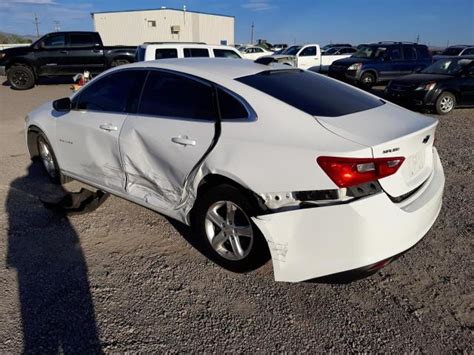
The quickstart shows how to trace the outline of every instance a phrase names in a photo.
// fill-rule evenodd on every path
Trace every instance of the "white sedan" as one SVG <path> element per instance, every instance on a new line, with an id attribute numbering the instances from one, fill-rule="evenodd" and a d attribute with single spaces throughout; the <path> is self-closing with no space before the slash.
<path id="1" fill-rule="evenodd" d="M 273 52 L 269 51 L 257 46 L 251 46 L 242 50 L 241 53 L 242 57 L 245 59 L 255 60 L 259 58 L 264 56 L 268 56 L 273 54 Z"/>
<path id="2" fill-rule="evenodd" d="M 26 122 L 28 147 L 32 158 L 40 158 L 52 180 L 60 182 L 67 176 L 144 206 L 192 226 L 213 260 L 231 270 L 244 271 L 259 267 L 270 251 L 276 280 L 294 282 L 356 269 L 376 269 L 416 244 L 429 230 L 440 212 L 444 183 L 444 173 L 436 150 L 433 145 L 437 120 L 402 108 L 353 87 L 315 73 L 281 65 L 266 65 L 228 59 L 169 59 L 121 66 L 101 74 L 71 97 L 46 103 L 28 115 Z"/>

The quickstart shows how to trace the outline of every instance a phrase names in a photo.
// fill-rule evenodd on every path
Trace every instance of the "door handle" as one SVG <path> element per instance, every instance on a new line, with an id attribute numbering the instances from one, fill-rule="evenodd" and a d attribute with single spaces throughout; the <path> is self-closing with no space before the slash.
<path id="1" fill-rule="evenodd" d="M 112 131 L 117 131 L 118 129 L 118 127 L 117 126 L 113 126 L 113 125 L 109 123 L 107 124 L 102 124 L 98 127 L 101 129 L 109 132 Z"/>
<path id="2" fill-rule="evenodd" d="M 96 53 L 100 53 L 103 51 L 99 49 L 93 49 L 92 52 Z"/>
<path id="3" fill-rule="evenodd" d="M 194 140 L 189 139 L 188 136 L 180 136 L 176 137 L 170 138 L 173 143 L 179 144 L 185 146 L 189 145 L 194 146 L 196 145 L 196 141 Z"/>
<path id="4" fill-rule="evenodd" d="M 60 53 L 64 54 L 68 54 L 68 51 L 66 50 L 61 50 Z"/>

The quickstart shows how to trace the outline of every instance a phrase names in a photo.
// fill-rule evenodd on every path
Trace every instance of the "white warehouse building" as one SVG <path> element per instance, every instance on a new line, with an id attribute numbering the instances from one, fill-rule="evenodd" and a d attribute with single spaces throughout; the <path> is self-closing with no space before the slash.
<path id="1" fill-rule="evenodd" d="M 159 9 L 101 12 L 91 13 L 93 19 L 95 31 L 99 32 L 105 45 L 137 45 L 147 42 L 204 42 L 208 44 L 234 44 L 234 30 L 235 18 L 231 16 L 190 11 L 166 8 Z"/>

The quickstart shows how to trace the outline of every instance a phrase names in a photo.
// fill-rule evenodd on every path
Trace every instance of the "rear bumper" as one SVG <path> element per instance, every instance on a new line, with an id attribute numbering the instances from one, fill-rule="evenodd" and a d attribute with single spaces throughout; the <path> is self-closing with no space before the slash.
<path id="1" fill-rule="evenodd" d="M 430 178 L 416 194 L 400 204 L 393 203 L 386 194 L 382 193 L 355 201 L 351 203 L 331 206 L 302 209 L 253 217 L 253 221 L 259 228 L 267 240 L 272 258 L 275 280 L 279 281 L 296 282 L 364 267 L 392 257 L 405 251 L 419 242 L 432 226 L 440 211 L 445 180 L 443 170 L 438 155 L 434 149 L 434 171 Z"/>
<path id="2" fill-rule="evenodd" d="M 0 76 L 6 76 L 6 66 L 1 66 L 0 64 Z"/>

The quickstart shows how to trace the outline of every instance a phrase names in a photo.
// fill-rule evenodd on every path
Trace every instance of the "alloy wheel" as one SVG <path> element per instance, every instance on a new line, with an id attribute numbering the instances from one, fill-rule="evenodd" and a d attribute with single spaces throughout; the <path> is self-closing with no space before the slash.
<path id="1" fill-rule="evenodd" d="M 40 140 L 38 144 L 40 156 L 43 164 L 47 172 L 50 177 L 55 178 L 56 176 L 56 169 L 54 159 L 49 147 L 43 140 Z"/>
<path id="2" fill-rule="evenodd" d="M 445 113 L 449 112 L 453 109 L 454 105 L 454 101 L 452 97 L 450 96 L 445 96 L 441 99 L 440 103 L 440 107 L 441 111 Z"/>
<path id="3" fill-rule="evenodd" d="M 211 205 L 206 213 L 205 222 L 205 231 L 209 242 L 214 251 L 227 260 L 236 261 L 246 258 L 249 254 L 252 248 L 254 241 L 254 234 L 250 219 L 244 211 L 237 205 L 230 201 L 218 201 Z"/>

